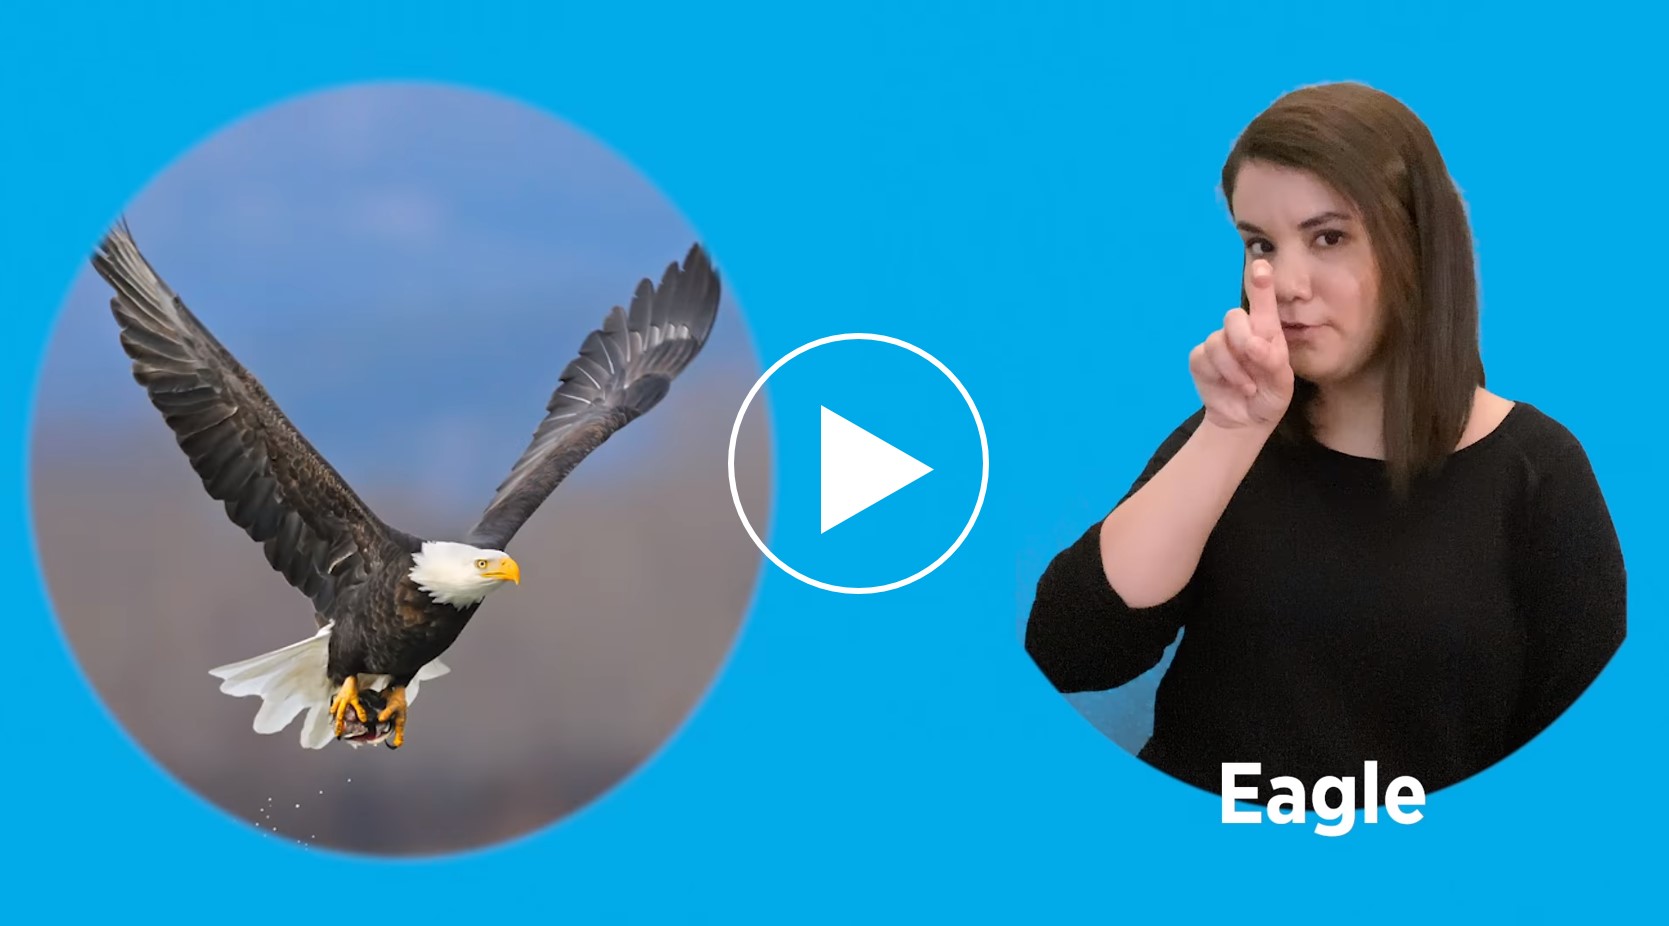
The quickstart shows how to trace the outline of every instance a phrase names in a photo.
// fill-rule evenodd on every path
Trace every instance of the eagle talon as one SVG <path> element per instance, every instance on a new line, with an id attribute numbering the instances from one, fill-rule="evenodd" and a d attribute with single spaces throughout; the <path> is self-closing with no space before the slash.
<path id="1" fill-rule="evenodd" d="M 348 709 L 351 708 L 361 723 L 368 723 L 368 713 L 360 701 L 356 675 L 349 675 L 332 701 L 330 709 L 334 720 L 334 735 L 339 738 L 344 734 Z"/>
<path id="2" fill-rule="evenodd" d="M 403 734 L 406 722 L 407 706 L 405 686 L 397 686 L 392 689 L 388 696 L 386 705 L 377 716 L 378 722 L 387 722 L 392 716 L 394 725 L 393 733 L 387 742 L 391 749 L 400 748 L 403 744 Z"/>

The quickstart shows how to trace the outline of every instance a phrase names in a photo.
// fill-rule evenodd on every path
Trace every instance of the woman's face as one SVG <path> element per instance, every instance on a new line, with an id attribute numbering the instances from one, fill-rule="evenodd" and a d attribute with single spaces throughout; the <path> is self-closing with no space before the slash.
<path id="1" fill-rule="evenodd" d="M 1379 334 L 1378 274 L 1372 249 L 1358 212 L 1346 200 L 1309 172 L 1250 160 L 1239 169 L 1231 210 L 1245 245 L 1246 286 L 1250 290 L 1250 263 L 1261 258 L 1271 262 L 1277 306 L 1288 345 L 1291 365 L 1297 376 L 1321 385 L 1344 382 L 1362 373 L 1372 358 Z"/>

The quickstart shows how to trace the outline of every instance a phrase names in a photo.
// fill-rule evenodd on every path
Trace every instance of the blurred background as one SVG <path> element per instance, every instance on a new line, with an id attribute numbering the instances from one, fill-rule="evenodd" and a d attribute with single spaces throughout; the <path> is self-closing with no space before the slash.
<path id="1" fill-rule="evenodd" d="M 274 837 L 369 854 L 422 855 L 484 846 L 550 824 L 603 794 L 666 744 L 713 683 L 751 601 L 762 558 L 738 523 L 728 489 L 726 451 L 735 410 L 761 371 L 729 280 L 711 341 L 660 406 L 609 440 L 561 486 L 511 544 L 524 582 L 495 594 L 445 657 L 453 673 L 424 685 L 411 708 L 404 749 L 300 748 L 298 720 L 275 736 L 250 729 L 259 699 L 224 696 L 208 669 L 295 642 L 315 631 L 308 602 L 281 579 L 203 487 L 128 370 L 102 280 L 87 266 L 69 291 L 40 375 L 31 466 L 36 539 L 59 622 L 81 667 L 108 710 L 143 750 L 199 795 Z M 701 237 L 645 177 L 596 140 L 550 115 L 503 98 L 434 85 L 355 86 L 287 101 L 230 125 L 170 164 L 124 208 L 136 241 L 163 278 L 265 386 L 296 426 L 387 521 L 423 537 L 454 538 L 471 524 L 530 437 L 562 369 L 609 310 Z M 751 414 L 736 467 L 749 515 L 769 517 L 768 416 Z"/>

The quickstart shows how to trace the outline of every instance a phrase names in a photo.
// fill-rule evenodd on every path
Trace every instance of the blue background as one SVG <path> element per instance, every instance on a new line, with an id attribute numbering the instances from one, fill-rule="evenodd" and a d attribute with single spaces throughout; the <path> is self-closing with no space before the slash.
<path id="1" fill-rule="evenodd" d="M 526 911 L 577 921 L 949 916 L 1118 919 L 1177 913 L 1303 918 L 1635 913 L 1661 907 L 1663 738 L 1659 384 L 1662 26 L 1594 3 L 1549 14 L 1228 5 L 1168 13 L 1086 4 L 740 7 L 553 7 L 410 3 L 145 8 L 96 3 L 9 7 L 0 34 L 8 140 L 0 185 L 9 331 L 0 377 L 0 532 L 8 540 L 7 690 L 15 700 L 50 694 L 76 741 L 35 741 L 15 726 L 6 743 L 8 902 L 72 919 L 149 909 L 293 922 L 296 915 L 485 915 Z M 924 346 L 959 374 L 979 403 L 992 437 L 992 490 L 979 525 L 957 556 L 925 581 L 879 597 L 822 594 L 768 567 L 731 659 L 703 704 L 652 763 L 579 814 L 526 840 L 432 862 L 374 862 L 267 841 L 184 790 L 144 759 L 90 695 L 49 613 L 30 551 L 24 465 L 34 374 L 52 317 L 102 226 L 167 161 L 252 109 L 323 87 L 384 78 L 444 81 L 510 95 L 576 122 L 652 177 L 699 230 L 724 266 L 764 362 L 816 337 L 847 330 L 878 330 Z M 1631 571 L 1631 637 L 1601 679 L 1554 728 L 1498 767 L 1434 796 L 1417 826 L 1365 825 L 1336 840 L 1296 826 L 1222 826 L 1216 798 L 1159 776 L 1116 747 L 1048 687 L 1018 647 L 1017 617 L 1046 558 L 1116 498 L 1163 435 L 1193 407 L 1185 353 L 1236 296 L 1238 248 L 1214 187 L 1234 133 L 1284 90 L 1330 79 L 1361 79 L 1398 95 L 1430 124 L 1472 209 L 1481 263 L 1485 360 L 1494 390 L 1538 404 L 1584 440 L 1611 505 Z M 367 899 L 367 882 L 397 893 Z"/>

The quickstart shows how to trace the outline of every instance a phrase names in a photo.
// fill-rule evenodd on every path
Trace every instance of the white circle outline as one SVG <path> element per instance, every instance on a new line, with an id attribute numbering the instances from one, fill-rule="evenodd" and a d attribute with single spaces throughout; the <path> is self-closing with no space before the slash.
<path id="1" fill-rule="evenodd" d="M 981 511 L 986 494 L 989 476 L 989 451 L 986 431 L 980 414 L 969 392 L 958 378 L 938 359 L 915 345 L 890 336 L 868 333 L 846 333 L 823 337 L 800 346 L 774 362 L 751 387 L 737 413 L 730 436 L 727 464 L 730 491 L 737 514 L 744 528 L 756 547 L 780 569 L 801 582 L 826 591 L 847 594 L 869 594 L 886 592 L 911 584 L 936 570 L 954 554 L 971 532 Z M 866 587 L 850 587 L 831 584 L 807 576 L 787 565 L 765 545 L 751 524 L 740 501 L 736 480 L 735 455 L 740 426 L 753 400 L 769 378 L 789 361 L 810 350 L 833 343 L 846 341 L 871 341 L 889 344 L 909 351 L 928 361 L 950 381 L 963 398 L 973 417 L 980 441 L 982 469 L 979 491 L 970 518 L 954 542 L 932 563 L 911 576 L 882 585 Z"/>

